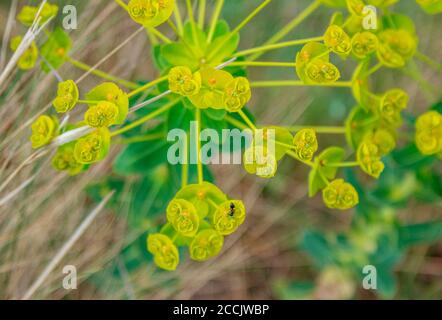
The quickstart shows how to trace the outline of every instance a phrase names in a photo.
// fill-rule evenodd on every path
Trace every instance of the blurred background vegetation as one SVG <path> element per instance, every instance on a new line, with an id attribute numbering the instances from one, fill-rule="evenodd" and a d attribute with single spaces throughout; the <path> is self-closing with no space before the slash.
<path id="1" fill-rule="evenodd" d="M 134 159 L 144 170 L 130 171 L 112 164 L 123 147 L 115 146 L 107 160 L 93 167 L 85 174 L 72 178 L 52 170 L 45 157 L 20 169 L 7 189 L 1 191 L 3 196 L 37 173 L 38 177 L 18 195 L 0 207 L 0 298 L 21 298 L 60 248 L 106 192 L 115 189 L 117 194 L 36 292 L 34 298 L 57 299 L 253 299 L 351 298 L 366 299 L 388 298 L 403 299 L 442 299 L 442 170 L 440 161 L 420 156 L 412 145 L 414 117 L 432 107 L 440 109 L 442 75 L 417 61 L 408 66 L 406 71 L 383 69 L 374 76 L 373 92 L 382 92 L 398 86 L 408 92 L 411 100 L 397 151 L 386 159 L 386 171 L 378 182 L 350 170 L 345 171 L 346 178 L 356 186 L 361 196 L 361 203 L 356 210 L 341 212 L 326 209 L 319 198 L 309 199 L 307 195 L 308 168 L 293 161 L 285 161 L 274 179 L 264 180 L 246 174 L 241 166 L 211 166 L 212 177 L 222 189 L 236 199 L 244 199 L 248 212 L 247 220 L 237 233 L 228 238 L 220 256 L 206 263 L 197 263 L 186 259 L 174 273 L 164 272 L 155 268 L 145 245 L 147 231 L 164 222 L 164 208 L 177 190 L 173 183 L 173 170 L 164 167 L 160 153 L 138 150 Z M 30 121 L 48 109 L 56 91 L 56 79 L 37 68 L 29 72 L 15 71 L 10 77 L 8 87 L 0 93 L 0 183 L 6 180 L 32 152 L 28 142 Z M 261 124 L 302 125 L 342 125 L 355 102 L 349 90 L 342 88 L 274 88 L 255 90 L 249 108 Z M 108 0 L 75 1 L 79 19 L 78 29 L 69 33 L 74 40 L 73 57 L 90 65 L 95 64 L 129 36 L 138 28 L 118 5 Z M 157 77 L 151 54 L 152 48 L 146 34 L 140 33 L 99 68 L 112 74 L 135 81 L 148 81 Z M 245 49 L 262 44 L 312 1 L 276 0 L 242 31 L 240 48 Z M 442 26 L 440 16 L 428 16 L 413 1 L 403 0 L 393 10 L 409 16 L 416 22 L 420 51 L 439 60 L 442 44 L 438 33 Z M 320 35 L 325 31 L 334 10 L 321 8 L 286 38 L 297 39 Z M 227 1 L 221 16 L 233 27 L 258 5 L 260 0 Z M 250 68 L 249 77 L 254 80 L 294 79 L 294 70 L 287 68 Z M 378 270 L 378 291 L 368 291 L 361 288 L 363 265 L 375 265 Z M 76 265 L 79 278 L 79 288 L 70 292 L 61 287 L 64 265 Z M 295 54 L 293 47 L 270 52 L 262 58 L 273 61 L 293 61 Z M 344 135 L 320 135 L 321 148 L 332 145 L 346 146 Z M 0 5 L 0 35 L 4 32 L 11 1 L 1 0 Z M 76 78 L 83 73 L 66 64 L 58 71 L 65 79 Z M 337 61 L 344 79 L 349 79 L 356 63 Z M 99 83 L 100 79 L 90 75 L 81 84 L 80 89 L 85 92 Z M 12 35 L 23 34 L 24 30 L 16 23 Z M 40 3 L 36 1 L 19 1 L 19 6 Z M 50 1 L 63 7 L 73 1 Z M 52 25 L 61 24 L 60 16 Z"/>

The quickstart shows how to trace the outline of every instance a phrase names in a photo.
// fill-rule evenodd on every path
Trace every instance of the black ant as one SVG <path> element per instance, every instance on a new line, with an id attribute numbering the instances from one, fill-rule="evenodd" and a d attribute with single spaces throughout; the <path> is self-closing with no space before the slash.
<path id="1" fill-rule="evenodd" d="M 235 208 L 236 210 L 234 203 L 230 203 L 230 209 L 229 216 L 232 217 L 233 217 L 233 216 L 235 212 Z"/>

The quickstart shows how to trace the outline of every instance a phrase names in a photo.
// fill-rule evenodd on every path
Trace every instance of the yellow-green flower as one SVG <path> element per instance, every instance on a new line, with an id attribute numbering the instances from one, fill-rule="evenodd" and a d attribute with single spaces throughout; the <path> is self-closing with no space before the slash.
<path id="1" fill-rule="evenodd" d="M 407 30 L 399 29 L 387 29 L 379 34 L 379 42 L 380 42 L 377 53 L 378 59 L 386 66 L 390 68 L 396 68 L 403 67 L 408 59 L 409 59 L 415 54 L 417 47 L 417 39 L 411 34 Z"/>
<path id="2" fill-rule="evenodd" d="M 73 80 L 65 80 L 67 81 L 59 82 L 58 87 L 57 96 L 53 102 L 53 106 L 58 113 L 65 113 L 70 111 L 74 108 L 77 103 L 79 99 L 79 92 L 78 88 L 76 84 Z"/>
<path id="3" fill-rule="evenodd" d="M 224 243 L 224 239 L 222 235 L 218 232 L 212 229 L 206 229 L 199 232 L 195 237 L 191 243 L 189 247 L 190 255 L 191 259 L 198 261 L 205 261 L 209 259 L 218 255 L 222 248 Z"/>
<path id="4" fill-rule="evenodd" d="M 226 86 L 224 90 L 223 100 L 225 107 L 228 112 L 237 112 L 243 108 L 247 104 L 251 98 L 251 93 L 250 84 L 246 77 L 238 77 L 229 82 Z"/>
<path id="5" fill-rule="evenodd" d="M 192 96 L 199 93 L 201 86 L 201 74 L 198 72 L 194 73 L 187 67 L 183 66 L 179 66 L 171 69 L 168 75 L 169 89 L 173 92 L 179 94 L 183 96 Z"/>
<path id="6" fill-rule="evenodd" d="M 75 158 L 74 153 L 75 141 L 70 143 L 66 144 L 59 147 L 55 155 L 52 160 L 52 165 L 56 170 L 61 171 L 66 171 L 69 175 L 73 176 L 78 174 L 82 172 L 85 167 L 84 165 L 77 162 Z"/>
<path id="7" fill-rule="evenodd" d="M 222 235 L 229 235 L 235 232 L 238 228 L 245 221 L 246 213 L 245 207 L 242 201 L 236 200 L 229 200 L 219 205 L 217 209 L 211 218 L 211 222 L 214 229 Z"/>
<path id="8" fill-rule="evenodd" d="M 31 126 L 32 130 L 32 134 L 30 139 L 32 144 L 32 148 L 36 149 L 40 148 L 45 145 L 49 144 L 58 134 L 58 129 L 59 125 L 57 119 L 50 117 L 46 115 L 41 115 Z"/>
<path id="9" fill-rule="evenodd" d="M 20 69 L 24 70 L 28 70 L 33 69 L 38 59 L 38 56 L 39 52 L 37 47 L 34 41 L 33 41 L 27 50 L 22 54 L 17 63 L 17 65 Z M 15 36 L 11 41 L 11 45 L 10 43 L 11 50 L 15 52 L 18 48 L 21 43 L 23 38 L 20 36 Z"/>
<path id="10" fill-rule="evenodd" d="M 267 151 L 268 148 L 264 146 L 255 146 L 253 145 L 244 152 L 244 167 L 247 172 L 251 174 L 254 174 L 262 178 L 271 178 L 275 176 L 277 169 L 278 164 L 275 155 L 271 154 Z"/>
<path id="11" fill-rule="evenodd" d="M 401 111 L 406 109 L 409 99 L 408 95 L 405 91 L 398 89 L 393 89 L 388 91 L 383 95 L 381 99 L 379 112 L 381 116 L 387 123 L 398 127 L 401 123 Z"/>
<path id="12" fill-rule="evenodd" d="M 374 33 L 366 31 L 362 32 L 359 32 L 354 35 L 352 39 L 352 51 L 355 57 L 359 59 L 364 59 L 377 51 L 379 43 L 378 38 Z"/>
<path id="13" fill-rule="evenodd" d="M 224 102 L 224 90 L 229 83 L 234 79 L 232 75 L 225 71 L 221 70 L 217 70 L 213 68 L 206 67 L 200 70 L 202 85 L 201 89 L 198 94 L 189 97 L 189 99 L 195 107 L 202 109 L 212 108 L 217 109 L 222 109 L 225 107 Z"/>
<path id="14" fill-rule="evenodd" d="M 323 200 L 327 207 L 334 209 L 346 210 L 354 207 L 359 203 L 359 199 L 358 194 L 355 188 L 350 184 L 346 182 L 342 179 L 336 179 L 329 184 L 323 191 Z"/>
<path id="15" fill-rule="evenodd" d="M 119 111 L 117 107 L 114 103 L 106 101 L 100 101 L 97 105 L 91 106 L 85 114 L 84 119 L 86 124 L 90 125 L 89 126 L 97 128 L 108 127 L 116 123 L 118 116 Z"/>
<path id="16" fill-rule="evenodd" d="M 369 175 L 375 178 L 379 178 L 380 174 L 382 173 L 385 167 L 383 163 L 380 158 L 380 151 L 377 145 L 373 143 L 367 141 L 360 144 L 357 151 L 357 159 L 360 165 L 361 169 Z"/>
<path id="17" fill-rule="evenodd" d="M 192 203 L 195 208 L 198 215 L 201 219 L 205 218 L 209 213 L 213 213 L 215 209 L 213 207 L 210 203 L 220 204 L 227 200 L 226 196 L 218 187 L 211 183 L 207 182 L 204 182 L 200 184 L 194 184 L 188 185 L 179 190 L 175 196 L 176 199 L 183 199 L 188 201 Z"/>
<path id="18" fill-rule="evenodd" d="M 183 236 L 187 237 L 191 237 L 195 236 L 199 228 L 199 217 L 195 208 L 193 204 L 187 200 L 181 199 L 173 199 L 169 204 L 166 211 L 167 215 L 167 219 L 178 233 Z"/>
<path id="19" fill-rule="evenodd" d="M 24 6 L 17 16 L 17 20 L 21 22 L 24 26 L 30 27 L 34 21 L 37 14 L 39 10 L 40 6 Z M 54 4 L 55 5 L 46 2 L 40 12 L 41 21 L 40 19 L 39 25 L 41 25 L 48 21 L 52 16 L 56 16 L 58 12 L 58 6 Z"/>
<path id="20" fill-rule="evenodd" d="M 324 37 L 324 43 L 334 52 L 341 55 L 348 55 L 351 51 L 352 47 L 350 38 L 344 30 L 340 27 L 336 25 L 330 25 L 326 31 Z"/>
<path id="21" fill-rule="evenodd" d="M 318 149 L 318 143 L 315 130 L 306 128 L 308 129 L 303 129 L 297 132 L 293 140 L 294 149 L 296 153 L 300 160 L 305 161 L 310 161 L 313 157 L 315 153 Z"/>
<path id="22" fill-rule="evenodd" d="M 421 153 L 425 155 L 432 155 L 437 154 L 442 152 L 442 114 L 436 111 L 429 111 L 420 116 L 417 120 L 416 125 L 416 136 L 415 138 L 416 144 Z"/>
<path id="23" fill-rule="evenodd" d="M 131 18 L 136 22 L 144 26 L 155 27 L 167 21 L 171 15 L 174 9 L 175 4 L 175 0 L 131 0 L 128 4 L 128 12 Z"/>
<path id="24" fill-rule="evenodd" d="M 154 255 L 154 261 L 157 266 L 165 270 L 172 271 L 176 269 L 179 263 L 179 253 L 177 248 L 173 242 L 168 236 L 158 233 L 149 235 L 147 239 L 147 248 L 150 253 Z"/>
<path id="25" fill-rule="evenodd" d="M 331 83 L 336 82 L 340 77 L 340 73 L 337 67 L 331 63 L 318 59 L 311 61 L 307 66 L 305 70 L 306 75 L 312 83 L 320 84 Z"/>
<path id="26" fill-rule="evenodd" d="M 86 94 L 86 99 L 92 101 L 106 101 L 114 104 L 118 108 L 118 112 L 117 117 L 114 124 L 123 124 L 127 116 L 129 108 L 129 100 L 128 95 L 119 88 L 115 83 L 106 82 L 99 85 Z"/>
<path id="27" fill-rule="evenodd" d="M 393 132 L 389 130 L 381 128 L 379 128 L 367 133 L 364 138 L 363 141 L 371 142 L 377 146 L 379 150 L 380 156 L 383 156 L 388 154 L 395 149 L 396 145 L 396 139 Z"/>
<path id="28" fill-rule="evenodd" d="M 74 149 L 74 154 L 76 161 L 82 164 L 91 164 L 102 160 L 106 156 L 109 151 L 110 143 L 110 131 L 106 128 L 100 128 L 80 139 L 76 143 Z"/>

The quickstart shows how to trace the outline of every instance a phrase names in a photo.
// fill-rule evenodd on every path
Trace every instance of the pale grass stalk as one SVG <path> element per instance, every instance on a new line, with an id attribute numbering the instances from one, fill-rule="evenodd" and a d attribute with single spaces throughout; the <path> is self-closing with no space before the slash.
<path id="1" fill-rule="evenodd" d="M 18 0 L 12 0 L 7 22 L 2 40 L 3 45 L 2 46 L 0 56 L 0 70 L 3 70 L 4 64 L 6 59 L 7 51 L 8 46 L 12 27 L 15 21 L 15 17 L 17 5 Z"/>
<path id="2" fill-rule="evenodd" d="M 109 58 L 123 47 L 129 42 L 136 36 L 146 28 L 142 27 L 141 27 L 138 29 L 124 41 L 118 46 L 109 53 L 106 56 L 93 66 L 92 66 L 91 70 L 88 71 L 75 81 L 77 84 L 84 80 L 92 71 L 96 69 Z"/>
<path id="3" fill-rule="evenodd" d="M 30 47 L 32 43 L 45 27 L 52 21 L 53 17 L 49 18 L 46 22 L 39 27 L 39 23 L 41 19 L 39 16 L 42 9 L 47 0 L 44 0 L 40 6 L 33 23 L 28 30 L 24 36 L 20 44 L 15 52 L 4 69 L 0 76 L 0 86 L 1 86 L 15 66 L 20 58 L 26 50 Z"/>
<path id="4" fill-rule="evenodd" d="M 30 288 L 26 291 L 21 300 L 26 300 L 30 299 L 44 282 L 50 274 L 74 245 L 77 241 L 83 234 L 102 210 L 114 194 L 116 191 L 112 191 L 105 197 L 103 199 L 98 205 L 85 219 L 77 228 L 71 236 L 52 259 Z"/>

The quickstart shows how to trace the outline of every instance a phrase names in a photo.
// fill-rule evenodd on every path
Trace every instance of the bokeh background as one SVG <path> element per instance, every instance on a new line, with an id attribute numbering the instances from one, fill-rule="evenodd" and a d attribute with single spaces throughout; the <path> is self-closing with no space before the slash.
<path id="1" fill-rule="evenodd" d="M 243 199 L 249 212 L 246 222 L 234 235 L 227 237 L 221 255 L 207 263 L 197 263 L 185 258 L 175 273 L 157 271 L 145 247 L 146 229 L 164 222 L 164 206 L 176 190 L 167 190 L 151 177 L 147 179 L 136 175 L 123 178 L 112 172 L 112 161 L 123 147 L 116 145 L 106 160 L 94 166 L 85 174 L 73 178 L 52 170 L 46 156 L 21 166 L 31 154 L 29 124 L 39 115 L 49 109 L 57 87 L 56 77 L 37 68 L 29 72 L 14 71 L 0 95 L 0 185 L 10 176 L 14 178 L 0 194 L 1 198 L 8 195 L 31 177 L 37 176 L 29 185 L 0 208 L 0 297 L 4 299 L 20 299 L 97 203 L 96 195 L 109 189 L 108 177 L 123 190 L 107 209 L 102 211 L 35 293 L 32 298 L 53 299 L 281 299 L 315 298 L 400 299 L 442 299 L 442 244 L 436 222 L 414 232 L 420 236 L 413 244 L 392 254 L 394 260 L 388 267 L 387 289 L 381 292 L 361 289 L 361 279 L 351 273 L 342 261 L 356 261 L 371 231 L 391 228 L 368 222 L 355 229 L 355 216 L 369 213 L 370 217 L 387 216 L 392 226 L 442 220 L 441 185 L 436 183 L 442 172 L 440 161 L 423 168 L 434 175 L 430 180 L 420 180 L 414 167 L 397 168 L 397 161 L 388 162 L 386 170 L 392 172 L 384 179 L 373 181 L 356 172 L 344 174 L 359 180 L 363 195 L 377 194 L 377 204 L 366 210 L 341 212 L 326 209 L 319 196 L 309 200 L 307 193 L 308 168 L 287 158 L 273 180 L 263 180 L 246 174 L 241 166 L 211 166 L 218 187 L 234 198 Z M 255 90 L 249 107 L 260 124 L 303 125 L 342 125 L 355 102 L 350 91 L 344 88 L 274 88 Z M 50 1 L 59 5 L 74 4 L 78 9 L 79 29 L 70 32 L 74 45 L 71 56 L 92 66 L 139 28 L 117 4 L 107 0 L 71 1 Z M 373 91 L 382 92 L 395 87 L 403 88 L 410 94 L 409 116 L 415 116 L 430 108 L 441 96 L 442 74 L 417 61 L 405 71 L 383 69 L 374 75 Z M 146 33 L 140 33 L 105 62 L 99 68 L 125 79 L 147 81 L 158 77 L 151 56 L 151 46 Z M 241 32 L 241 50 L 262 44 L 311 2 L 302 0 L 275 0 Z M 402 0 L 393 10 L 409 16 L 415 21 L 420 41 L 418 50 L 440 61 L 442 43 L 439 33 L 442 28 L 441 15 L 428 16 L 412 0 Z M 320 35 L 325 31 L 334 10 L 321 8 L 285 38 L 296 39 Z M 222 16 L 233 27 L 259 4 L 259 0 L 227 0 Z M 253 68 L 248 72 L 252 80 L 295 79 L 294 70 L 287 68 Z M 64 265 L 76 265 L 79 282 L 77 290 L 69 291 L 62 288 Z M 271 61 L 293 61 L 296 49 L 290 48 L 270 52 L 260 59 Z M 320 147 L 332 145 L 346 146 L 344 135 L 320 135 Z M 362 237 L 362 246 L 348 250 L 337 247 L 343 234 L 352 238 Z M 4 33 L 11 1 L 0 0 L 0 34 Z M 77 79 L 83 73 L 66 63 L 58 72 L 66 79 Z M 412 126 L 406 124 L 400 134 L 399 147 L 405 147 L 413 137 Z M 91 74 L 79 86 L 84 93 L 102 81 Z M 337 62 L 345 79 L 350 78 L 355 62 Z M 390 242 L 374 241 L 374 246 L 393 250 Z M 12 35 L 23 34 L 26 30 L 15 22 Z M 39 2 L 19 0 L 19 7 Z M 50 27 L 62 23 L 60 16 Z M 398 154 L 396 160 L 405 159 L 404 154 Z"/>

